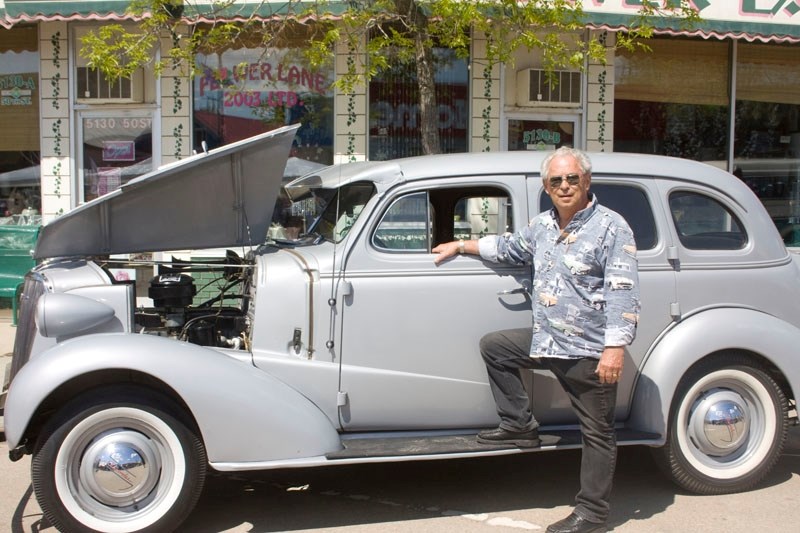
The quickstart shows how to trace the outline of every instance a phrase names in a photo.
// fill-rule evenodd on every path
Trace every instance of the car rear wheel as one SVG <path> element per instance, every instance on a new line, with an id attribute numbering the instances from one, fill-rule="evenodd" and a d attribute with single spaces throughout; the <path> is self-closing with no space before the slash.
<path id="1" fill-rule="evenodd" d="M 666 446 L 653 450 L 658 464 L 676 484 L 690 491 L 703 494 L 724 494 L 748 490 L 761 481 L 776 463 L 783 449 L 787 435 L 787 400 L 779 386 L 766 370 L 743 355 L 730 353 L 704 361 L 692 368 L 681 380 L 672 403 Z"/>
<path id="2" fill-rule="evenodd" d="M 194 433 L 172 413 L 177 413 L 168 399 L 150 392 L 127 390 L 101 389 L 70 402 L 45 428 L 34 453 L 31 467 L 34 492 L 45 516 L 60 531 L 100 531 L 117 533 L 171 531 L 184 520 L 194 506 L 202 490 L 206 467 L 206 456 L 202 444 Z"/>

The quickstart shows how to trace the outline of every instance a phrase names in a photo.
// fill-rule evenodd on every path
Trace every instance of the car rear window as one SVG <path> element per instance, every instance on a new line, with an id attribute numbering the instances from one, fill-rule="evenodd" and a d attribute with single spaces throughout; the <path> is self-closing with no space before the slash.
<path id="1" fill-rule="evenodd" d="M 653 212 L 645 191 L 635 186 L 620 184 L 603 184 L 592 182 L 591 191 L 596 194 L 600 204 L 620 214 L 627 222 L 633 231 L 636 244 L 638 250 L 648 250 L 654 248 L 658 240 L 658 236 Z M 548 195 L 543 192 L 540 198 L 540 212 L 553 208 L 552 203 Z"/>
<path id="2" fill-rule="evenodd" d="M 700 193 L 692 191 L 678 191 L 670 194 L 669 202 L 671 214 L 681 243 L 685 248 L 695 250 L 733 250 L 743 248 L 747 242 L 747 236 L 738 218 L 728 209 L 715 199 Z"/>

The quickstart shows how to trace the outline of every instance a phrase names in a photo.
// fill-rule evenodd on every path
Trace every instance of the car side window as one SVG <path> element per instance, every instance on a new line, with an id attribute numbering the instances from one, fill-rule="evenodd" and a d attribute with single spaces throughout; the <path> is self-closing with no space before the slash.
<path id="1" fill-rule="evenodd" d="M 741 223 L 733 213 L 715 199 L 696 192 L 686 191 L 679 191 L 670 194 L 669 203 L 672 216 L 681 244 L 688 249 L 697 250 L 732 250 L 744 248 L 748 239 Z"/>
<path id="2" fill-rule="evenodd" d="M 383 215 L 372 236 L 371 242 L 376 249 L 386 252 L 410 252 L 427 253 L 439 243 L 460 239 L 476 239 L 486 235 L 502 233 L 513 230 L 511 203 L 507 192 L 495 187 L 477 186 L 426 190 L 400 196 L 394 199 Z"/>
<path id="3" fill-rule="evenodd" d="M 630 185 L 593 183 L 591 185 L 591 191 L 596 194 L 600 204 L 620 214 L 627 222 L 632 229 L 638 250 L 646 250 L 653 249 L 659 240 L 652 208 L 644 190 Z M 543 192 L 540 201 L 540 212 L 553 208 L 550 198 Z"/>
<path id="4" fill-rule="evenodd" d="M 395 200 L 384 215 L 373 236 L 373 245 L 377 248 L 387 251 L 408 251 L 426 252 L 429 246 L 428 237 L 429 239 L 430 218 L 428 196 L 426 192 L 420 192 L 400 197 Z"/>

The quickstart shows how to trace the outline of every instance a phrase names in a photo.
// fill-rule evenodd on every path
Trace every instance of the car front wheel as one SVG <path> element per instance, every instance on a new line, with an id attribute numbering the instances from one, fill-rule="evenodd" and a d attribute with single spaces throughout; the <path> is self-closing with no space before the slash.
<path id="1" fill-rule="evenodd" d="M 743 355 L 730 353 L 703 361 L 691 369 L 680 382 L 673 401 L 666 445 L 654 451 L 657 462 L 673 481 L 689 491 L 704 494 L 724 494 L 748 490 L 761 481 L 776 463 L 783 449 L 787 435 L 787 400 L 779 386 L 766 370 Z"/>
<path id="2" fill-rule="evenodd" d="M 141 391 L 102 389 L 71 401 L 45 428 L 34 453 L 31 467 L 34 492 L 45 516 L 60 531 L 97 531 L 123 533 L 150 531 L 171 531 L 184 520 L 194 506 L 201 492 L 205 475 L 206 457 L 202 444 L 193 432 L 164 406 L 172 405 L 167 398 Z"/>

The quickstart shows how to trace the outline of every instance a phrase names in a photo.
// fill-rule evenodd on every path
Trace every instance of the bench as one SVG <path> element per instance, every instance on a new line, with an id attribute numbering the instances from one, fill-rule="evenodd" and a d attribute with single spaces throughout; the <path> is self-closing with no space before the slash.
<path id="1" fill-rule="evenodd" d="M 31 252 L 35 246 L 41 226 L 35 225 L 28 226 L 24 225 L 0 225 L 0 298 L 7 298 L 11 300 L 12 308 L 12 322 L 15 326 L 17 322 L 17 305 L 20 291 L 24 281 L 24 276 L 35 264 Z"/>

